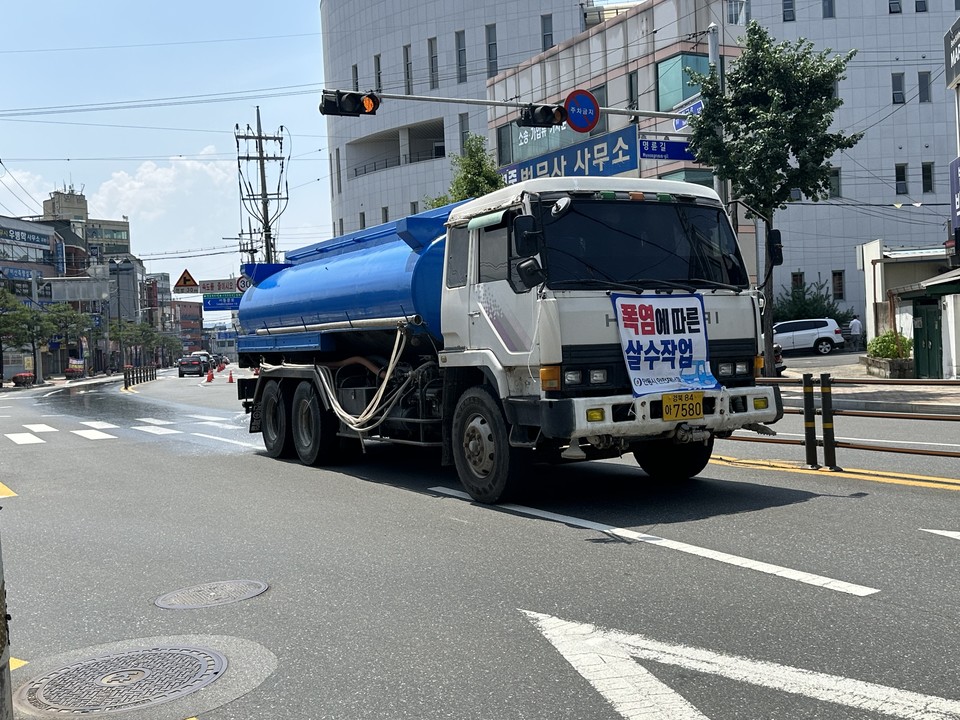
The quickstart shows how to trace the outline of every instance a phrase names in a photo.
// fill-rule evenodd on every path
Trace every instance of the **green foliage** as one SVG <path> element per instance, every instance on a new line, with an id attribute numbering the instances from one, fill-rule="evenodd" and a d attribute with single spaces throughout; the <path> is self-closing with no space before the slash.
<path id="1" fill-rule="evenodd" d="M 499 172 L 491 154 L 486 151 L 486 137 L 470 134 L 466 140 L 463 155 L 451 155 L 451 163 L 455 173 L 448 192 L 433 198 L 428 197 L 424 198 L 424 203 L 427 208 L 436 208 L 450 203 L 474 198 L 505 186 L 503 179 Z"/>
<path id="2" fill-rule="evenodd" d="M 700 163 L 713 166 L 718 177 L 731 181 L 734 195 L 762 213 L 770 222 L 776 209 L 785 207 L 793 187 L 815 201 L 829 196 L 830 159 L 837 151 L 852 148 L 861 138 L 862 132 L 847 136 L 827 131 L 842 100 L 834 95 L 835 84 L 844 77 L 846 65 L 855 56 L 855 50 L 830 58 L 831 50 L 815 52 L 812 43 L 804 39 L 775 43 L 766 30 L 754 20 L 747 27 L 744 51 L 725 75 L 725 94 L 714 68 L 708 76 L 687 69 L 693 83 L 700 83 L 704 106 L 700 115 L 690 115 L 691 136 L 689 148 Z"/>
<path id="3" fill-rule="evenodd" d="M 773 308 L 773 318 L 774 322 L 790 320 L 814 318 L 832 318 L 842 325 L 850 321 L 855 313 L 850 309 L 842 310 L 832 296 L 826 289 L 826 280 L 815 283 L 809 283 L 800 287 L 789 289 L 783 286 L 780 293 L 775 300 Z"/>
<path id="4" fill-rule="evenodd" d="M 905 359 L 909 358 L 912 350 L 913 341 L 897 332 L 890 330 L 869 341 L 867 348 L 867 356 L 870 357 L 892 359 Z"/>

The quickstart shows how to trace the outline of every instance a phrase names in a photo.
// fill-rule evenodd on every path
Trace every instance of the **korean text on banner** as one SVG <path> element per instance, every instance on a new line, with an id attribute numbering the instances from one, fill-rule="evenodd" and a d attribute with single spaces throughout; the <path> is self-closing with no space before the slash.
<path id="1" fill-rule="evenodd" d="M 626 365 L 634 396 L 678 390 L 714 389 L 720 385 L 710 371 L 706 324 L 702 297 L 693 294 L 653 295 L 635 295 L 611 294 Z"/>

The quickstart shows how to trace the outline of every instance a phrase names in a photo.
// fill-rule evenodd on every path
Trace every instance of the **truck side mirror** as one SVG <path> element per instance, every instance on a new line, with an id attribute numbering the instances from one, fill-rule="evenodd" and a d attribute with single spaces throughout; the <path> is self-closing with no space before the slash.
<path id="1" fill-rule="evenodd" d="M 778 229 L 771 229 L 767 235 L 767 244 L 770 261 L 772 266 L 779 266 L 783 264 L 783 251 L 781 239 L 781 231 Z"/>
<path id="2" fill-rule="evenodd" d="M 518 215 L 513 222 L 514 243 L 518 256 L 523 257 L 532 257 L 538 253 L 542 239 L 542 234 L 537 228 L 536 219 L 531 215 Z"/>
<path id="3" fill-rule="evenodd" d="M 535 258 L 529 257 L 517 263 L 516 268 L 517 275 L 520 281 L 527 289 L 531 289 L 539 285 L 545 281 L 546 276 L 538 261 Z"/>

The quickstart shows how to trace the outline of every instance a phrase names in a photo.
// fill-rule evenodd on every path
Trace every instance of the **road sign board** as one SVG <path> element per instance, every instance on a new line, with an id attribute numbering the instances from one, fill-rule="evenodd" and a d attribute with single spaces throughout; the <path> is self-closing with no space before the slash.
<path id="1" fill-rule="evenodd" d="M 703 100 L 697 100 L 697 101 L 677 111 L 684 114 L 690 114 L 697 115 L 701 113 L 703 109 Z M 678 131 L 687 126 L 687 120 L 678 118 L 674 120 L 674 129 Z"/>
<path id="2" fill-rule="evenodd" d="M 644 159 L 690 161 L 695 159 L 688 149 L 688 143 L 685 141 L 678 141 L 647 139 L 642 139 L 638 140 L 639 156 Z"/>
<path id="3" fill-rule="evenodd" d="M 235 310 L 239 308 L 240 300 L 243 294 L 237 293 L 215 293 L 213 294 L 205 294 L 203 298 L 203 309 L 206 311 L 224 311 Z"/>
<path id="4" fill-rule="evenodd" d="M 563 105 L 567 112 L 567 126 L 578 132 L 587 133 L 593 130 L 598 124 L 600 117 L 600 110 L 598 102 L 592 93 L 586 90 L 574 90 L 567 97 Z"/>
<path id="5" fill-rule="evenodd" d="M 199 286 L 197 282 L 192 276 L 186 268 L 174 286 L 174 292 L 181 293 L 193 293 L 198 292 Z"/>
<path id="6" fill-rule="evenodd" d="M 247 290 L 251 285 L 250 279 L 242 275 L 236 278 L 236 284 L 235 282 L 236 291 L 241 293 Z"/>

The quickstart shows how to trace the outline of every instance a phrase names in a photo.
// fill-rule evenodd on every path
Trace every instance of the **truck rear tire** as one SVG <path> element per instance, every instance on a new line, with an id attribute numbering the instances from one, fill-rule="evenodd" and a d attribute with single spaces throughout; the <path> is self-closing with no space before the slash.
<path id="1" fill-rule="evenodd" d="M 659 440 L 642 443 L 633 453 L 638 464 L 647 474 L 656 479 L 677 481 L 690 479 L 702 472 L 710 460 L 715 439 L 711 436 L 707 443 L 698 443 L 678 444 L 668 440 Z"/>
<path id="2" fill-rule="evenodd" d="M 499 404 L 490 391 L 482 387 L 475 387 L 466 391 L 460 398 L 453 416 L 453 452 L 455 464 L 461 482 L 471 498 L 482 503 L 494 503 L 506 500 L 518 483 L 515 474 L 519 467 L 518 450 L 510 447 L 508 427 Z"/>
<path id="3" fill-rule="evenodd" d="M 291 408 L 291 433 L 293 446 L 301 463 L 305 465 L 328 464 L 338 460 L 339 439 L 336 434 L 338 427 L 338 421 L 333 413 L 321 407 L 317 393 L 312 383 L 308 381 L 301 381 L 294 392 Z"/>
<path id="4" fill-rule="evenodd" d="M 292 437 L 289 431 L 290 417 L 287 400 L 277 381 L 271 380 L 265 385 L 261 399 L 261 431 L 267 455 L 272 458 L 289 457 L 292 451 Z"/>

